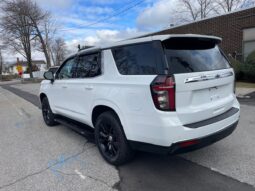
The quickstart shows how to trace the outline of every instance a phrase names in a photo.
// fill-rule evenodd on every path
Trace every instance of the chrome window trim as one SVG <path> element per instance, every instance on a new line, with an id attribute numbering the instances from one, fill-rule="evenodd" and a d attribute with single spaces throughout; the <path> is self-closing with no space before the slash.
<path id="1" fill-rule="evenodd" d="M 230 71 L 230 72 L 219 73 L 215 74 L 201 75 L 193 77 L 187 78 L 184 80 L 184 83 L 190 83 L 202 81 L 212 80 L 222 78 L 224 78 L 235 75 L 233 74 L 234 73 Z"/>

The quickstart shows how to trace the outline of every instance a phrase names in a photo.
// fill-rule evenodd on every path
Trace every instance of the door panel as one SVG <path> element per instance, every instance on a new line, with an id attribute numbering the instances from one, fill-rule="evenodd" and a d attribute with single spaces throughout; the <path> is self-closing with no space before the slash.
<path id="1" fill-rule="evenodd" d="M 71 112 L 75 119 L 79 121 L 84 123 L 89 124 L 90 120 L 90 111 L 90 106 L 93 98 L 94 90 L 94 83 L 98 77 L 101 73 L 101 65 L 100 56 L 98 52 L 97 53 L 93 53 L 88 55 L 83 55 L 79 56 L 77 70 L 76 74 L 76 78 L 68 80 L 66 84 L 68 90 L 65 96 L 68 98 L 68 102 L 66 102 L 66 108 L 68 108 L 69 112 Z"/>
<path id="2" fill-rule="evenodd" d="M 72 79 L 74 80 L 70 80 L 66 83 L 68 91 L 66 93 L 66 97 L 69 97 L 68 102 L 66 102 L 66 108 L 68 108 L 69 112 L 71 112 L 75 119 L 85 123 L 90 120 L 89 117 L 89 111 L 93 95 L 94 90 L 92 84 L 88 83 L 89 79 Z"/>
<path id="3" fill-rule="evenodd" d="M 51 100 L 51 104 L 56 112 L 59 113 L 63 114 L 65 110 L 65 107 L 64 109 L 63 104 L 66 100 L 65 101 L 65 96 L 62 96 L 66 94 L 66 80 L 55 80 L 53 84 L 51 86 L 50 96 Z"/>
<path id="4" fill-rule="evenodd" d="M 77 66 L 77 61 L 76 57 L 72 57 L 63 63 L 61 67 L 56 74 L 56 78 L 53 84 L 52 85 L 52 95 L 51 97 L 53 101 L 52 102 L 57 113 L 64 115 L 70 115 L 71 105 L 72 105 L 71 101 L 72 101 L 68 95 L 69 92 L 68 81 L 72 80 L 75 76 L 75 74 Z"/>

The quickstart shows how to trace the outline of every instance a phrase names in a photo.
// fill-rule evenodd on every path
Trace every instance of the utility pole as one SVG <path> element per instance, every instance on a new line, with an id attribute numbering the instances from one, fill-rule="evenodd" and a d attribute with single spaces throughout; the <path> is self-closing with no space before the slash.
<path id="1" fill-rule="evenodd" d="M 1 46 L 0 49 L 0 79 L 2 82 L 2 78 L 3 66 L 3 60 Z"/>
<path id="2" fill-rule="evenodd" d="M 4 61 L 2 51 L 3 50 L 7 49 L 6 48 L 6 46 L 2 44 L 0 44 L 0 80 L 2 81 L 3 78 L 2 75 L 4 68 Z"/>

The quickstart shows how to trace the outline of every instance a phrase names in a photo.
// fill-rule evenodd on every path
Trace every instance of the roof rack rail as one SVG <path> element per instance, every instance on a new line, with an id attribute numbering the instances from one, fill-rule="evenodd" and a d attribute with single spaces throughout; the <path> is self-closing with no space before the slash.
<path id="1" fill-rule="evenodd" d="M 88 49 L 93 47 L 95 46 L 83 46 L 81 47 L 80 43 L 78 46 L 78 52 L 83 50 Z"/>

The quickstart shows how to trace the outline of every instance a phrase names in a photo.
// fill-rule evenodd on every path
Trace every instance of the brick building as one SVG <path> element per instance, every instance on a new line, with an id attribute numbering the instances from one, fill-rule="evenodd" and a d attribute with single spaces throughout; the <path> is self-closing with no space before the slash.
<path id="1" fill-rule="evenodd" d="M 255 7 L 247 9 L 215 17 L 206 19 L 199 21 L 179 26 L 174 27 L 161 31 L 152 34 L 170 34 L 191 33 L 198 34 L 213 35 L 221 37 L 223 41 L 221 45 L 222 49 L 224 50 L 226 54 L 230 54 L 234 56 L 237 55 L 237 58 L 240 60 L 247 57 L 248 54 L 255 50 Z"/>

